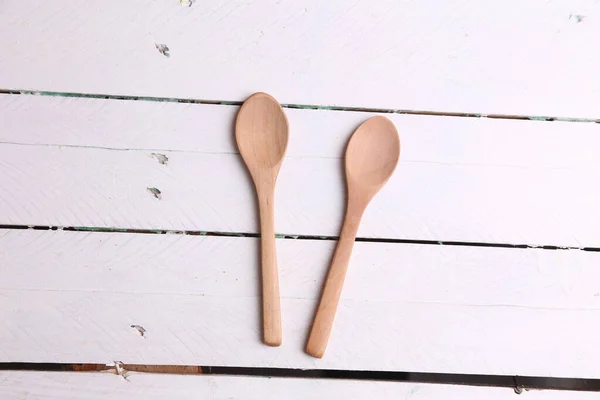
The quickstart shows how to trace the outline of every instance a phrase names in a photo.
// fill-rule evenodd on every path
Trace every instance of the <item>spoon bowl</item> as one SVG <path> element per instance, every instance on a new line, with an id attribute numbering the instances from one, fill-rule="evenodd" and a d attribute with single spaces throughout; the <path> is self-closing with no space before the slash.
<path id="1" fill-rule="evenodd" d="M 390 120 L 384 117 L 376 116 L 361 124 L 352 137 L 348 144 L 345 158 L 346 176 L 349 185 L 356 186 L 364 189 L 371 188 L 381 188 L 393 174 L 400 156 L 400 141 L 396 128 Z"/>
<path id="2" fill-rule="evenodd" d="M 306 348 L 307 353 L 318 358 L 323 357 L 328 343 L 355 239 L 362 216 L 368 204 L 373 197 L 384 185 L 389 179 L 394 171 L 399 160 L 400 152 L 400 141 L 396 128 L 390 120 L 384 117 L 376 116 L 366 121 L 357 129 L 348 143 L 345 160 L 346 178 L 348 197 L 346 215 L 338 243 L 323 290 L 322 295 L 313 324 Z"/>
<path id="3" fill-rule="evenodd" d="M 263 320 L 263 334 L 265 343 L 272 346 L 280 346 L 282 339 L 278 271 L 277 266 L 274 227 L 274 193 L 276 180 L 287 148 L 289 132 L 287 119 L 279 103 L 272 97 L 265 93 L 256 93 L 248 98 L 241 107 L 236 120 L 236 141 L 242 157 L 254 181 L 258 200 L 260 220 L 261 242 Z"/>
<path id="4" fill-rule="evenodd" d="M 279 103 L 271 96 L 265 93 L 256 93 L 249 97 L 243 104 L 238 114 L 236 122 L 236 140 L 240 152 L 253 177 L 262 170 L 271 174 L 274 167 L 278 171 L 286 152 L 289 134 L 288 121 Z"/>

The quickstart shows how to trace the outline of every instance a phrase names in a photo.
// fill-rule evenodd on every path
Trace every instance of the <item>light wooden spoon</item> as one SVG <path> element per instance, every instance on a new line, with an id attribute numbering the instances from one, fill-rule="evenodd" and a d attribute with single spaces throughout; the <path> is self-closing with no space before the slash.
<path id="1" fill-rule="evenodd" d="M 287 148 L 288 138 L 288 121 L 279 103 L 272 97 L 265 93 L 255 93 L 244 102 L 238 114 L 236 124 L 236 140 L 241 154 L 249 170 L 255 184 L 258 200 L 260 219 L 262 258 L 263 325 L 264 343 L 273 346 L 279 346 L 282 341 L 281 319 L 278 274 L 276 255 L 274 227 L 274 192 L 276 180 Z"/>
<path id="2" fill-rule="evenodd" d="M 354 133 L 348 144 L 345 157 L 345 163 L 348 197 L 346 215 L 338 244 L 329 271 L 306 348 L 307 353 L 320 359 L 324 354 L 331 331 L 355 239 L 362 216 L 367 206 L 376 193 L 381 189 L 391 176 L 399 160 L 400 150 L 400 141 L 396 128 L 390 120 L 384 117 L 376 116 L 364 122 Z"/>

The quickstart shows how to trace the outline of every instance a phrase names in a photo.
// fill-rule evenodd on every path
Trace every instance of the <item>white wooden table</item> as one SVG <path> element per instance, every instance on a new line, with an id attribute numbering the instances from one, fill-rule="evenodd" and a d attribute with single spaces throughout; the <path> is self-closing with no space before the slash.
<path id="1" fill-rule="evenodd" d="M 84 372 L 16 371 L 9 363 L 86 364 L 312 369 L 600 379 L 600 124 L 600 50 L 600 2 L 596 0 L 333 1 L 249 0 L 183 2 L 178 0 L 30 1 L 5 0 L 0 2 L 0 359 L 0 399 L 60 399 L 304 399 L 321 398 L 384 399 L 513 399 L 513 388 L 397 382 L 172 374 Z M 361 225 L 327 354 L 319 361 L 302 352 L 341 223 L 345 199 L 342 159 L 348 137 L 363 120 L 382 112 L 396 123 L 402 142 L 401 162 L 393 178 L 371 204 Z M 240 102 L 255 91 L 269 92 L 284 104 L 291 128 L 289 148 L 277 184 L 276 209 L 284 343 L 277 349 L 261 344 L 257 217 L 252 185 L 235 145 L 232 126 Z M 523 391 L 527 399 L 597 399 L 599 392 Z"/>

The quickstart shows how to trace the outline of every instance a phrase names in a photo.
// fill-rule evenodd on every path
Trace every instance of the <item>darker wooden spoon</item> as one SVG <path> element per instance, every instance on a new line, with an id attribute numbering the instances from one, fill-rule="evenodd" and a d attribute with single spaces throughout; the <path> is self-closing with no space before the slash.
<path id="1" fill-rule="evenodd" d="M 355 239 L 362 216 L 367 206 L 376 193 L 381 189 L 391 176 L 399 160 L 400 150 L 400 141 L 396 128 L 390 120 L 384 117 L 376 116 L 363 123 L 355 132 L 350 140 L 346 150 L 345 163 L 348 199 L 345 219 L 338 244 L 329 271 L 306 348 L 308 354 L 320 358 L 324 355 L 330 335 Z"/>

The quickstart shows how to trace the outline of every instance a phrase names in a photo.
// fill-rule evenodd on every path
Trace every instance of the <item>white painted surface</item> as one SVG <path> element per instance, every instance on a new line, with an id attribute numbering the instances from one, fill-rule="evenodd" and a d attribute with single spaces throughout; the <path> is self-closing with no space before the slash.
<path id="1" fill-rule="evenodd" d="M 1 361 L 221 365 L 551 376 L 599 378 L 600 339 L 597 334 L 600 315 L 599 253 L 422 245 L 357 243 L 330 346 L 324 360 L 312 359 L 302 352 L 320 288 L 335 241 L 278 240 L 285 344 L 277 350 L 261 345 L 257 239 L 239 238 L 25 231 L 0 231 L 0 357 Z M 0 1 L 0 89 L 136 95 L 203 99 L 242 100 L 256 90 L 268 91 L 284 103 L 292 103 L 440 111 L 598 118 L 600 53 L 590 48 L 600 33 L 600 6 L 595 0 L 419 2 L 413 1 L 298 2 L 267 0 L 199 2 L 183 8 L 179 1 L 107 0 L 99 7 L 87 2 Z M 20 224 L 246 232 L 255 232 L 257 224 L 252 187 L 235 147 L 232 128 L 237 107 L 53 97 L 1 95 L 0 104 L 0 224 Z M 399 171 L 367 211 L 359 236 L 367 237 L 598 247 L 600 232 L 600 169 L 598 124 L 390 115 L 400 130 L 403 148 Z M 513 398 L 511 389 L 370 382 L 131 374 L 128 382 L 114 375 L 1 371 L 0 398 L 198 398 L 410 398 Z M 337 235 L 345 201 L 341 160 L 347 137 L 370 113 L 286 109 L 293 132 L 278 186 L 276 231 L 290 234 Z M 597 399 L 595 393 L 525 392 L 530 399 Z M 163 166 L 152 153 L 163 153 L 169 161 Z M 161 200 L 153 198 L 148 187 L 161 189 Z M 157 51 L 161 43 L 169 47 L 169 58 Z M 143 338 L 131 325 L 144 327 Z"/>
<path id="2" fill-rule="evenodd" d="M 4 123 L 0 138 L 0 184 L 9 190 L 0 191 L 0 224 L 19 224 L 248 232 L 257 231 L 257 218 L 252 185 L 233 140 L 232 124 L 238 107 L 27 96 L 0 96 L 0 118 Z M 600 146 L 600 124 L 395 115 L 388 115 L 399 128 L 403 147 L 400 164 L 394 176 L 368 208 L 359 232 L 359 236 L 444 241 L 462 241 L 569 246 L 597 246 L 600 235 L 600 188 L 589 183 L 600 180 L 600 161 L 596 151 Z M 292 129 L 287 160 L 283 164 L 276 195 L 276 232 L 291 234 L 338 235 L 343 214 L 345 193 L 341 158 L 351 132 L 371 114 L 363 113 L 287 109 Z M 165 154 L 170 160 L 163 166 L 151 153 Z M 156 200 L 147 187 L 161 189 L 161 200 Z"/>
<path id="3" fill-rule="evenodd" d="M 324 2 L 313 0 L 300 2 L 271 0 L 195 2 L 192 7 L 181 7 L 179 0 L 104 1 L 102 7 L 74 1 L 4 0 L 0 9 L 0 88 L 237 100 L 259 90 L 270 92 L 282 102 L 448 111 L 590 117 L 598 118 L 600 54 L 589 46 L 600 36 L 600 8 L 595 0 L 533 0 L 440 2 L 436 1 L 344 1 Z M 166 45 L 170 51 L 167 58 L 155 46 Z"/>
<path id="4" fill-rule="evenodd" d="M 303 347 L 335 241 L 278 240 L 284 340 L 280 349 L 262 345 L 260 338 L 258 239 L 173 235 L 148 235 L 18 230 L 1 231 L 0 270 L 0 343 L 1 361 L 80 363 L 109 363 L 116 360 L 132 364 L 255 366 L 550 376 L 599 378 L 596 362 L 600 356 L 600 339 L 596 333 L 600 315 L 599 252 L 501 249 L 448 246 L 357 243 L 326 356 L 321 361 L 304 354 Z M 139 325 L 146 330 L 143 338 L 130 325 Z"/>
<path id="5" fill-rule="evenodd" d="M 465 399 L 515 400 L 514 389 L 508 388 L 470 387 L 466 386 L 341 380 L 322 380 L 247 377 L 166 375 L 129 372 L 125 381 L 122 377 L 108 373 L 81 373 L 0 371 L 0 396 L 16 400 L 60 399 L 95 400 L 101 397 L 113 400 L 148 400 L 157 399 L 188 400 L 209 398 L 215 400 L 243 399 L 248 400 L 282 399 L 291 400 L 309 400 L 337 398 L 394 400 L 399 399 L 424 400 Z M 578 400 L 597 399 L 597 393 L 558 391 L 524 391 L 520 398 L 535 400 Z"/>

